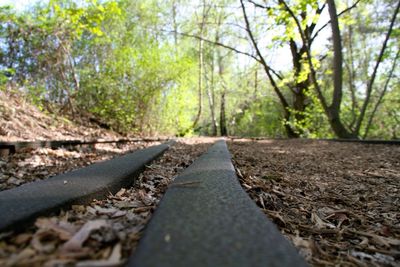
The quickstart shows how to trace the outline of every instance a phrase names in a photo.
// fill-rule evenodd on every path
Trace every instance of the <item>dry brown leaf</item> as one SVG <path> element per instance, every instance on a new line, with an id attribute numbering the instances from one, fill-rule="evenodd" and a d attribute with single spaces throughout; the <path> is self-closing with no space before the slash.
<path id="1" fill-rule="evenodd" d="M 286 225 L 286 221 L 283 218 L 279 213 L 279 212 L 267 210 L 267 214 L 272 217 L 275 221 L 276 223 L 281 224 L 279 223 L 280 221 L 283 225 Z M 277 222 L 278 220 L 279 222 Z"/>
<path id="2" fill-rule="evenodd" d="M 17 255 L 7 260 L 8 267 L 9 266 L 14 266 L 19 262 L 24 261 L 24 260 L 32 258 L 37 252 L 31 248 L 25 248 Z"/>
<path id="3" fill-rule="evenodd" d="M 67 242 L 62 246 L 61 250 L 64 251 L 76 251 L 81 249 L 83 244 L 87 239 L 90 235 L 92 231 L 99 229 L 102 227 L 107 227 L 109 223 L 105 220 L 93 220 L 85 223 L 79 231 Z"/>
<path id="4" fill-rule="evenodd" d="M 360 247 L 367 247 L 369 244 L 369 239 L 365 237 L 363 237 L 361 242 L 359 244 Z"/>
<path id="5" fill-rule="evenodd" d="M 109 258 L 105 260 L 91 260 L 78 262 L 75 266 L 78 267 L 116 267 L 121 266 L 124 262 L 122 259 L 122 252 L 121 254 L 122 247 L 120 243 L 116 244 L 118 245 L 115 245 Z"/>
<path id="6" fill-rule="evenodd" d="M 54 251 L 56 247 L 56 243 L 57 235 L 53 232 L 49 230 L 45 229 L 40 229 L 34 234 L 30 243 L 33 248 L 38 252 L 45 253 L 50 253 Z"/>
<path id="7" fill-rule="evenodd" d="M 37 227 L 42 230 L 50 230 L 56 233 L 59 238 L 64 241 L 69 240 L 73 235 L 76 231 L 76 227 L 73 225 L 65 221 L 62 221 L 58 223 L 56 218 L 40 218 L 36 220 L 35 225 Z"/>
<path id="8" fill-rule="evenodd" d="M 326 223 L 314 212 L 312 212 L 311 217 L 311 221 L 315 224 L 318 229 L 329 228 L 335 228 L 335 226 L 331 224 L 327 223 Z"/>
<path id="9" fill-rule="evenodd" d="M 19 234 L 15 239 L 15 243 L 18 245 L 22 245 L 20 244 L 26 243 L 30 241 L 32 237 L 32 234 L 28 233 L 21 233 L 23 234 Z"/>
<path id="10" fill-rule="evenodd" d="M 120 198 L 128 191 L 124 188 L 120 189 L 115 195 L 115 196 Z"/>
<path id="11" fill-rule="evenodd" d="M 153 204 L 154 200 L 154 198 L 143 190 L 139 190 L 138 195 L 141 201 L 147 206 L 149 206 Z"/>
<path id="12" fill-rule="evenodd" d="M 137 208 L 142 207 L 144 206 L 142 202 L 135 200 L 131 201 L 120 201 L 114 202 L 114 205 L 119 208 L 124 209 Z"/>
<path id="13" fill-rule="evenodd" d="M 124 211 L 122 211 L 118 209 L 113 207 L 111 208 L 104 208 L 97 205 L 95 205 L 94 208 L 97 214 L 103 215 L 107 215 L 113 217 L 118 217 L 123 216 L 127 213 Z"/>

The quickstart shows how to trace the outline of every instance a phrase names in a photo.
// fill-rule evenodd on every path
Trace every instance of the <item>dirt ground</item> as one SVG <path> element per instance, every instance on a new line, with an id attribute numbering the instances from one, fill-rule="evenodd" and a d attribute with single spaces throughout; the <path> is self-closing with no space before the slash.
<path id="1" fill-rule="evenodd" d="M 276 223 L 283 234 L 289 238 L 311 265 L 316 266 L 399 266 L 400 258 L 400 146 L 380 145 L 303 140 L 268 140 L 260 141 L 238 140 L 228 143 L 242 186 L 262 210 Z"/>

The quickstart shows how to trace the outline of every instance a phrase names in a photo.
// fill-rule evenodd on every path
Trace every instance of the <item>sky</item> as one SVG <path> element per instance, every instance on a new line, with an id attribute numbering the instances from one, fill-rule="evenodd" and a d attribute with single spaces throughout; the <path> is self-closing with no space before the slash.
<path id="1" fill-rule="evenodd" d="M 9 5 L 15 6 L 16 10 L 21 11 L 25 9 L 30 5 L 33 3 L 38 2 L 38 0 L 0 0 L 0 6 Z"/>

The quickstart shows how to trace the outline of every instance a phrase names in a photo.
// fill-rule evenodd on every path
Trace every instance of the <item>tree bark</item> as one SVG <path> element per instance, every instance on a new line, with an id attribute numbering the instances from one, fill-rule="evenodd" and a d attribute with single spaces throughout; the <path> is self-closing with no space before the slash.
<path id="1" fill-rule="evenodd" d="M 210 83 L 206 86 L 207 88 L 207 93 L 209 105 L 211 116 L 211 136 L 217 136 L 217 126 L 215 112 L 215 93 L 214 89 L 215 85 L 214 76 L 214 56 L 212 56 L 211 61 L 211 76 Z"/>
<path id="2" fill-rule="evenodd" d="M 226 92 L 224 89 L 221 94 L 220 112 L 220 130 L 221 136 L 227 136 L 228 134 L 226 123 L 225 105 L 225 98 Z"/>
<path id="3" fill-rule="evenodd" d="M 343 91 L 342 85 L 343 81 L 343 65 L 342 44 L 340 31 L 337 12 L 335 2 L 334 0 L 327 0 L 328 8 L 329 13 L 331 22 L 332 38 L 334 54 L 333 61 L 333 77 L 334 87 L 331 105 L 328 108 L 328 117 L 331 127 L 335 133 L 339 138 L 357 138 L 357 135 L 350 132 L 345 128 L 340 118 L 340 111 L 342 99 Z"/>

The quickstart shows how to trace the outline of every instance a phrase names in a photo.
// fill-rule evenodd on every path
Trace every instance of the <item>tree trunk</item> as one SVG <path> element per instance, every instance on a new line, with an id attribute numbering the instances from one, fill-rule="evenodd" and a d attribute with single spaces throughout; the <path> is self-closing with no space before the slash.
<path id="1" fill-rule="evenodd" d="M 334 0 L 327 0 L 329 13 L 331 21 L 332 36 L 333 44 L 334 55 L 333 62 L 333 71 L 334 89 L 333 93 L 332 102 L 330 106 L 326 108 L 328 119 L 332 129 L 339 138 L 357 138 L 357 136 L 346 129 L 343 124 L 340 118 L 340 110 L 342 98 L 342 80 L 343 66 L 342 68 L 343 60 L 341 38 L 336 8 Z"/>
<path id="2" fill-rule="evenodd" d="M 202 91 L 203 85 L 202 81 L 203 77 L 203 41 L 199 39 L 199 43 L 198 70 L 198 111 L 192 127 L 194 129 L 195 129 L 200 119 L 202 111 Z"/>
<path id="3" fill-rule="evenodd" d="M 218 74 L 221 81 L 221 84 L 223 88 L 221 92 L 220 113 L 220 132 L 221 136 L 227 136 L 228 132 L 226 124 L 226 117 L 225 106 L 226 98 L 225 100 L 227 90 L 225 85 L 224 82 L 223 76 L 224 72 L 223 58 L 219 50 L 217 50 L 217 54 Z M 219 35 L 216 36 L 217 42 L 219 38 Z"/>
<path id="4" fill-rule="evenodd" d="M 209 8 L 206 11 L 206 5 L 205 1 L 203 1 L 203 5 L 202 16 L 200 24 L 199 35 L 200 36 L 198 50 L 199 50 L 198 59 L 198 97 L 199 99 L 198 112 L 194 121 L 192 128 L 195 129 L 200 119 L 202 111 L 202 105 L 203 78 L 204 58 L 203 60 L 204 54 L 204 43 L 203 36 L 205 25 L 206 19 L 208 14 Z"/>
<path id="5" fill-rule="evenodd" d="M 220 112 L 220 128 L 221 136 L 227 136 L 228 134 L 226 123 L 225 105 L 225 98 L 226 92 L 224 89 L 221 94 Z"/>
<path id="6" fill-rule="evenodd" d="M 207 93 L 210 110 L 211 116 L 211 136 L 217 136 L 217 126 L 215 112 L 215 97 L 214 86 L 215 88 L 214 79 L 214 56 L 212 56 L 211 61 L 212 59 L 211 66 L 211 77 L 210 82 L 207 86 Z"/>
<path id="7" fill-rule="evenodd" d="M 303 133 L 304 121 L 305 117 L 305 113 L 307 106 L 307 98 L 306 93 L 310 84 L 309 77 L 304 81 L 299 81 L 300 76 L 303 69 L 302 59 L 305 52 L 305 48 L 304 46 L 299 50 L 295 42 L 292 38 L 290 41 L 290 45 L 292 57 L 292 61 L 294 70 L 295 80 L 295 84 L 294 89 L 291 90 L 293 97 L 293 105 L 294 115 L 296 122 L 301 126 L 296 128 L 297 136 L 298 138 Z M 294 132 L 293 128 L 291 132 Z"/>

